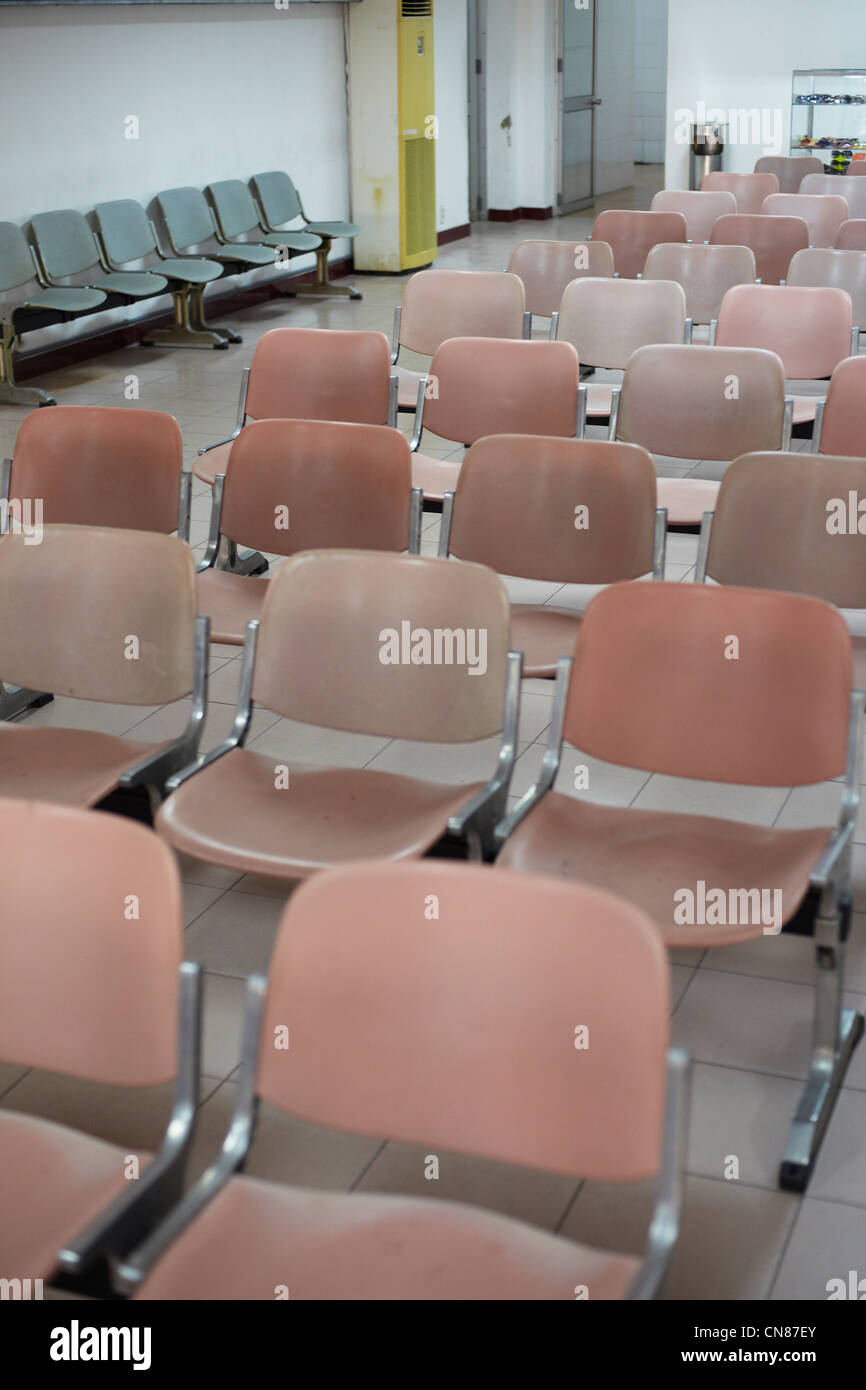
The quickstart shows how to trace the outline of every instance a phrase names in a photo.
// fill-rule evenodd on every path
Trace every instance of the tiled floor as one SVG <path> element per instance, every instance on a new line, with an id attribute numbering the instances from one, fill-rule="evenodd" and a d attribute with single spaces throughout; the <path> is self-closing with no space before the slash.
<path id="1" fill-rule="evenodd" d="M 696 1058 L 684 1230 L 666 1296 L 677 1299 L 824 1298 L 826 1280 L 866 1266 L 866 1049 L 855 1056 L 806 1199 L 779 1192 L 776 1172 L 806 1059 L 811 996 L 811 951 L 805 939 L 782 935 L 731 949 L 673 952 L 674 1038 Z M 310 1186 L 430 1193 L 502 1210 L 574 1237 L 637 1251 L 642 1246 L 649 1196 L 440 1153 L 439 1183 L 425 1182 L 422 1149 L 332 1133 L 265 1112 L 249 1172 Z M 240 372 L 264 330 L 279 325 L 379 328 L 390 334 L 393 306 L 402 292 L 401 278 L 357 276 L 364 301 L 275 300 L 232 316 L 228 322 L 244 333 L 244 343 L 224 353 L 171 352 L 140 347 L 114 353 L 39 379 L 64 402 L 169 410 L 182 426 L 187 456 L 232 428 Z M 187 861 L 183 864 L 189 956 L 206 966 L 207 992 L 202 1104 L 194 1167 L 197 1173 L 212 1156 L 229 1119 L 235 1089 L 243 976 L 266 968 L 285 895 L 284 886 Z M 589 764 L 591 797 L 609 804 L 698 808 L 767 825 L 791 826 L 832 820 L 839 784 L 802 792 L 707 788 L 608 766 L 574 752 L 574 759 Z M 133 1149 L 155 1145 L 168 1110 L 165 1091 L 122 1100 L 98 1087 L 0 1065 L 0 1104 L 66 1121 Z M 412 772 L 434 768 L 441 779 L 466 781 L 492 768 L 492 744 L 462 751 L 315 731 L 259 710 L 249 746 L 272 755 Z M 523 237 L 581 238 L 591 229 L 590 217 L 575 216 L 557 221 L 475 225 L 471 238 L 443 247 L 440 266 L 503 268 L 511 246 Z M 59 722 L 158 739 L 181 727 L 181 711 L 97 707 L 62 699 L 28 716 L 30 724 Z M 550 684 L 526 681 L 514 795 L 526 790 L 538 770 L 551 709 Z M 854 872 L 856 908 L 848 977 L 851 1003 L 866 1006 L 866 818 L 859 818 Z M 238 648 L 216 646 L 213 651 L 210 711 L 203 746 L 212 746 L 228 733 L 239 670 Z M 508 581 L 514 594 L 584 607 L 592 592 Z M 691 581 L 697 542 L 673 535 L 668 548 L 668 579 Z M 639 186 L 598 205 L 647 206 L 659 171 L 639 168 Z M 195 482 L 192 544 L 201 553 L 209 514 L 208 489 Z M 24 410 L 0 405 L 0 447 L 9 454 Z M 435 554 L 439 518 L 426 515 L 422 548 Z M 127 403 L 123 391 L 130 372 L 140 379 L 140 399 Z M 572 791 L 571 758 L 566 756 L 559 786 Z M 739 1159 L 739 1179 L 723 1176 L 731 1154 Z M 440 455 L 459 457 L 462 451 L 443 443 Z M 405 366 L 426 365 L 406 355 Z"/>

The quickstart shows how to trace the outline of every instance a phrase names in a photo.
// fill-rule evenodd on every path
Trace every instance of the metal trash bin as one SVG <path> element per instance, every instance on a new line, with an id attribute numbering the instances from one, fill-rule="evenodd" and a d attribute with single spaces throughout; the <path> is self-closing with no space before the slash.
<path id="1" fill-rule="evenodd" d="M 699 191 L 704 175 L 721 169 L 726 135 L 726 126 L 718 123 L 691 124 L 690 160 L 690 189 Z"/>

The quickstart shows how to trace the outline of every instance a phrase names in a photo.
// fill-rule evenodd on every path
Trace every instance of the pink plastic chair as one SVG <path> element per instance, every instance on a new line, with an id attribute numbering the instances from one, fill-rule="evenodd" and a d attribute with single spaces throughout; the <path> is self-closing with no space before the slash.
<path id="1" fill-rule="evenodd" d="M 531 314 L 549 318 L 559 307 L 565 289 L 573 279 L 588 277 L 612 277 L 614 273 L 613 253 L 609 245 L 603 241 L 575 242 L 544 240 L 521 241 L 512 251 L 508 263 L 508 270 L 521 278 L 525 288 L 527 309 Z"/>
<path id="2" fill-rule="evenodd" d="M 866 458 L 866 357 L 852 356 L 839 363 L 833 371 L 825 401 L 818 404 L 813 435 L 813 449 L 823 454 L 842 455 Z"/>
<path id="3" fill-rule="evenodd" d="M 250 980 L 242 1083 L 244 1139 L 231 1145 L 171 1218 L 123 1264 L 119 1283 L 142 1299 L 273 1299 L 275 1286 L 286 1287 L 292 1300 L 574 1300 L 581 1287 L 591 1300 L 652 1297 L 676 1240 L 688 1058 L 668 1050 L 669 969 L 657 932 L 638 909 L 582 886 L 465 865 L 350 866 L 300 887 L 285 912 L 266 981 Z M 257 1101 L 339 1131 L 363 1134 L 613 1183 L 657 1176 L 659 1189 L 649 1261 L 581 1245 L 506 1217 L 442 1199 L 302 1190 L 237 1172 L 250 1151 L 253 1163 Z M 424 923 L 424 905 L 441 903 L 441 919 Z M 589 1029 L 589 1050 L 572 1045 L 578 1027 Z M 290 1051 L 273 1046 L 288 1025 Z"/>
<path id="4" fill-rule="evenodd" d="M 741 245 L 751 249 L 755 257 L 756 275 L 764 284 L 778 284 L 786 278 L 791 259 L 798 251 L 809 247 L 809 226 L 802 217 L 778 216 L 768 217 L 759 213 L 739 214 L 721 216 L 710 231 L 710 245 Z"/>
<path id="5" fill-rule="evenodd" d="M 861 219 L 850 219 L 843 222 L 837 233 L 834 245 L 835 249 L 844 250 L 866 250 L 866 218 Z"/>
<path id="6" fill-rule="evenodd" d="M 737 202 L 737 211 L 741 213 L 759 213 L 763 202 L 766 197 L 779 191 L 779 182 L 775 173 L 746 173 L 742 174 L 722 171 L 715 171 L 704 175 L 702 182 L 702 190 L 713 191 L 724 190 L 733 194 Z"/>
<path id="7" fill-rule="evenodd" d="M 844 198 L 832 195 L 782 194 L 773 194 L 764 200 L 761 211 L 764 215 L 802 217 L 808 224 L 810 231 L 810 244 L 817 247 L 832 247 L 841 224 L 849 217 L 848 204 Z"/>
<path id="8" fill-rule="evenodd" d="M 830 377 L 835 367 L 852 352 L 852 342 L 859 340 L 853 325 L 853 309 L 850 295 L 841 289 L 754 285 L 733 287 L 725 296 L 712 339 L 716 345 L 761 348 L 774 352 L 781 358 L 787 380 L 818 380 Z M 817 398 L 813 396 L 794 396 L 794 425 L 814 420 Z"/>
<path id="9" fill-rule="evenodd" d="M 822 175 L 825 167 L 822 160 L 816 156 L 763 156 L 755 162 L 754 173 L 767 173 L 775 175 L 778 181 L 778 191 L 782 193 L 796 193 L 800 191 L 803 178 L 812 175 Z"/>
<path id="10" fill-rule="evenodd" d="M 847 176 L 866 176 L 866 160 L 862 159 L 859 160 L 855 159 L 850 163 L 846 172 Z"/>
<path id="11" fill-rule="evenodd" d="M 849 182 L 837 175 L 813 174 L 805 178 L 799 192 L 804 195 L 818 196 L 823 195 L 842 196 L 848 205 L 847 219 L 866 219 L 866 183 L 861 183 L 856 179 Z"/>
<path id="12" fill-rule="evenodd" d="M 713 224 L 717 218 L 729 213 L 736 213 L 736 200 L 732 194 L 722 190 L 706 191 L 661 190 L 654 195 L 651 206 L 652 211 L 680 212 L 686 219 L 688 241 L 699 243 L 708 241 Z"/>
<path id="13" fill-rule="evenodd" d="M 615 209 L 608 209 L 597 215 L 593 227 L 592 240 L 606 241 L 612 247 L 617 275 L 626 278 L 633 278 L 642 273 L 648 252 L 654 245 L 664 242 L 686 242 L 687 228 L 685 217 L 679 212 L 642 211 Z"/>

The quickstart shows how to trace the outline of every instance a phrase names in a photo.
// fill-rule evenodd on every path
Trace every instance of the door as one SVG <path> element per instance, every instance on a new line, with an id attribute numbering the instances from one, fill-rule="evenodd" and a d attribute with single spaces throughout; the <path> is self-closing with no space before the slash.
<path id="1" fill-rule="evenodd" d="M 469 170 L 469 208 L 471 221 L 487 219 L 486 170 L 486 0 L 469 0 L 467 7 L 468 35 L 468 101 L 467 105 Z"/>
<path id="2" fill-rule="evenodd" d="M 595 69 L 596 0 L 559 0 L 559 37 L 558 76 L 560 117 L 559 124 L 559 170 L 558 211 L 564 214 L 586 206 L 592 202 L 594 192 L 594 113 L 599 101 L 594 95 Z"/>

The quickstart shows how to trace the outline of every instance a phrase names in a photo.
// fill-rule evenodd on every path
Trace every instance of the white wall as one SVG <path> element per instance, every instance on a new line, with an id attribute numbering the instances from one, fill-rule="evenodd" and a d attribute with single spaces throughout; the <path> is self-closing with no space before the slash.
<path id="1" fill-rule="evenodd" d="M 437 231 L 465 225 L 469 222 L 467 92 L 467 0 L 437 0 L 434 9 L 434 57 L 435 105 L 438 122 L 438 140 L 436 154 L 437 210 Z"/>
<path id="2" fill-rule="evenodd" d="M 68 206 L 87 213 L 97 201 L 131 197 L 146 205 L 159 189 L 252 174 L 268 168 L 288 169 L 299 186 L 308 216 L 332 220 L 350 214 L 342 4 L 293 4 L 285 11 L 266 5 L 133 5 L 12 8 L 0 10 L 0 62 L 8 132 L 4 143 L 1 218 L 23 224 L 35 212 Z M 125 308 L 46 332 L 54 338 L 123 321 L 136 311 Z M 140 139 L 124 138 L 124 118 L 138 116 Z M 231 288 L 272 274 L 268 270 L 227 282 Z M 313 265 L 313 256 L 292 260 L 293 270 Z M 45 335 L 30 334 L 26 345 L 34 348 Z M 345 255 L 349 243 L 335 243 L 334 255 Z"/>
<path id="3" fill-rule="evenodd" d="M 634 158 L 635 0 L 595 0 L 598 5 L 596 40 L 596 94 L 603 102 L 596 110 L 595 133 L 595 192 L 600 195 L 634 184 Z M 637 0 L 639 7 L 645 1 Z"/>
<path id="4" fill-rule="evenodd" d="M 638 0 L 635 13 L 634 150 L 634 161 L 645 163 L 663 163 L 665 156 L 666 75 L 667 55 L 667 20 L 668 0 Z"/>
<path id="5" fill-rule="evenodd" d="M 792 73 L 795 68 L 866 66 L 866 7 L 863 0 L 833 0 L 833 4 L 818 10 L 811 0 L 728 0 L 715 10 L 697 7 L 694 0 L 669 0 L 668 89 L 666 128 L 666 186 L 688 187 L 688 144 L 677 141 L 677 112 L 696 112 L 699 103 L 726 111 L 759 109 L 763 114 L 770 137 L 777 119 L 781 133 L 781 149 L 773 148 L 774 140 L 747 141 L 727 147 L 724 167 L 737 172 L 749 172 L 763 153 L 788 153 Z"/>

